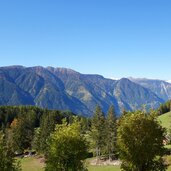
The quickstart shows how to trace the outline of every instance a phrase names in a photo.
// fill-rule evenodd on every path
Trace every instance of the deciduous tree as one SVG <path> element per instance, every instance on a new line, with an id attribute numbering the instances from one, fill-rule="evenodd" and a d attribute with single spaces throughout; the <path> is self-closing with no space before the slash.
<path id="1" fill-rule="evenodd" d="M 80 130 L 81 132 L 80 124 L 77 120 L 71 124 L 67 124 L 66 120 L 63 124 L 59 125 L 56 126 L 56 129 L 52 135 L 51 133 L 49 144 L 49 149 L 47 157 L 46 169 L 44 170 L 49 171 L 82 171 L 85 169 L 84 166 L 84 160 L 87 156 L 87 145 L 85 140 L 83 136 L 81 135 Z"/>
<path id="2" fill-rule="evenodd" d="M 135 112 L 125 114 L 127 115 L 122 116 L 120 122 L 119 121 L 118 136 L 118 143 L 120 155 L 122 162 L 121 168 L 126 171 L 149 171 L 153 170 L 158 171 L 164 171 L 166 168 L 163 161 L 162 156 L 164 153 L 164 148 L 163 141 L 165 138 L 165 129 L 161 127 L 153 112 L 152 111 L 149 115 L 141 111 L 137 111 Z"/>

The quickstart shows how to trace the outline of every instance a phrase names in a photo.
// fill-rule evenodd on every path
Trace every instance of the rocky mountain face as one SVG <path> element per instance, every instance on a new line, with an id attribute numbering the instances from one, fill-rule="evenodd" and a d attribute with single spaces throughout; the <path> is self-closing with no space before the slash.
<path id="1" fill-rule="evenodd" d="M 167 101 L 171 99 L 171 84 L 165 81 L 161 80 L 157 80 L 142 78 L 128 78 L 132 81 L 146 88 L 151 90 L 153 92 L 159 97 L 164 100 Z"/>
<path id="2" fill-rule="evenodd" d="M 122 109 L 131 110 L 139 109 L 145 104 L 149 108 L 155 108 L 157 107 L 166 100 L 165 95 L 159 96 L 158 92 L 152 90 L 156 90 L 148 86 L 143 85 L 138 82 L 124 78 L 120 80 L 115 80 L 107 79 L 99 75 L 91 75 L 81 74 L 73 70 L 64 68 L 42 67 L 33 67 L 13 66 L 8 67 L 0 67 L 0 105 L 33 105 L 38 106 L 43 108 L 65 110 L 70 110 L 77 114 L 88 116 L 92 115 L 96 105 L 100 105 L 105 113 L 108 110 L 109 106 L 113 104 L 118 115 Z M 171 96 L 171 90 L 169 90 Z"/>

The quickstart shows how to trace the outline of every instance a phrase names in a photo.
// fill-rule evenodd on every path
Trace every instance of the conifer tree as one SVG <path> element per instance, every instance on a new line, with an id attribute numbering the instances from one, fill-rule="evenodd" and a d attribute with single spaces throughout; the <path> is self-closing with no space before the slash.
<path id="1" fill-rule="evenodd" d="M 109 159 L 109 160 L 113 160 L 112 159 L 114 156 L 116 152 L 116 138 L 117 134 L 116 136 L 117 132 L 117 122 L 116 122 L 117 120 L 116 115 L 114 110 L 114 106 L 112 106 L 114 105 L 110 106 L 107 117 L 106 122 L 106 148 Z"/>
<path id="2" fill-rule="evenodd" d="M 105 119 L 104 114 L 101 109 L 100 106 L 97 106 L 94 114 L 92 120 L 91 131 L 91 135 L 93 143 L 93 147 L 94 147 L 96 153 L 96 157 L 99 158 L 102 153 L 103 153 L 105 145 Z"/>
<path id="3" fill-rule="evenodd" d="M 20 165 L 19 164 L 14 157 L 14 155 L 11 148 L 7 142 L 5 136 L 1 131 L 0 134 L 0 171 L 21 171 Z"/>
<path id="4" fill-rule="evenodd" d="M 16 152 L 22 152 L 23 150 L 31 147 L 31 143 L 34 135 L 35 117 L 35 113 L 31 111 L 28 113 L 23 113 L 19 114 L 17 118 L 13 120 L 13 121 L 10 126 L 11 128 L 12 137 L 13 149 Z"/>
<path id="5" fill-rule="evenodd" d="M 55 112 L 50 112 L 47 110 L 46 110 L 41 119 L 40 125 L 40 129 L 37 135 L 40 136 L 37 138 L 40 138 L 39 143 L 39 150 L 37 151 L 45 153 L 47 152 L 47 145 L 50 134 L 54 131 L 56 122 L 56 116 Z"/>

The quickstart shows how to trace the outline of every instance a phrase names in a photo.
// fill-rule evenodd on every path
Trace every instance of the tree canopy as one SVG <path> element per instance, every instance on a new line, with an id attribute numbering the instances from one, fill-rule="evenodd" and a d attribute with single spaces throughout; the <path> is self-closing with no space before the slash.
<path id="1" fill-rule="evenodd" d="M 46 165 L 46 171 L 83 171 L 84 169 L 84 164 L 83 160 L 87 157 L 87 145 L 85 140 L 83 136 L 81 135 L 80 130 L 80 123 L 77 121 L 75 121 L 71 124 L 67 124 L 66 120 L 63 124 L 57 125 L 55 131 L 51 135 L 49 143 L 49 147 Z"/>
<path id="2" fill-rule="evenodd" d="M 109 160 L 111 160 L 115 157 L 117 149 L 116 145 L 117 131 L 117 120 L 113 104 L 109 109 L 108 112 L 106 120 L 106 142 L 105 144 Z"/>
<path id="3" fill-rule="evenodd" d="M 98 157 L 103 153 L 105 145 L 105 136 L 106 138 L 105 130 L 106 132 L 105 118 L 104 113 L 103 113 L 101 108 L 99 107 L 101 106 L 97 106 L 95 110 L 94 114 L 92 118 L 91 131 L 92 145 L 93 146 L 97 157 Z"/>
<path id="4" fill-rule="evenodd" d="M 153 170 L 158 171 L 164 171 L 166 168 L 164 164 L 163 159 L 161 158 L 164 153 L 164 148 L 163 141 L 165 138 L 165 129 L 161 127 L 152 111 L 149 115 L 141 111 L 135 111 L 137 112 L 128 113 L 122 116 L 119 123 L 118 134 L 117 143 L 118 141 L 119 150 L 120 154 L 120 158 L 122 161 L 121 169 L 128 171 L 149 171 Z"/>
<path id="5" fill-rule="evenodd" d="M 5 136 L 1 131 L 0 134 L 0 171 L 19 171 L 21 170 L 19 164 L 19 162 L 18 164 L 14 157 L 14 155 L 12 151 L 11 147 L 7 142 Z"/>

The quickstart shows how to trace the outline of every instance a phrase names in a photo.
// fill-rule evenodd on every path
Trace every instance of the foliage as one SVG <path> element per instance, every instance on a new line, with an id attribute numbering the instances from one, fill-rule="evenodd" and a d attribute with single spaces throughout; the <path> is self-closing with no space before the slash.
<path id="1" fill-rule="evenodd" d="M 32 143 L 32 147 L 35 151 L 36 149 L 36 152 L 40 153 L 41 152 L 40 145 L 41 141 L 40 143 L 41 136 L 40 138 L 40 127 L 36 128 L 34 130 L 34 135 Z"/>
<path id="2" fill-rule="evenodd" d="M 74 114 L 72 112 L 68 111 L 51 110 L 43 109 L 38 107 L 32 106 L 0 106 L 0 129 L 4 128 L 9 128 L 14 119 L 18 118 L 19 116 L 22 117 L 22 116 L 25 117 L 25 115 L 33 115 L 33 114 L 35 115 L 34 119 L 35 127 L 39 127 L 40 125 L 41 119 L 43 114 L 48 113 L 56 113 L 56 121 L 57 123 L 61 123 L 61 121 L 63 118 L 67 118 L 67 120 L 70 120 Z M 31 116 L 27 116 L 29 117 Z"/>
<path id="3" fill-rule="evenodd" d="M 28 115 L 31 113 L 34 113 L 36 117 L 33 119 L 35 119 L 34 123 L 35 121 L 35 126 L 37 127 L 39 126 L 39 122 L 40 118 L 44 111 L 45 110 L 37 107 L 31 106 L 0 106 L 0 128 L 5 127 L 3 128 L 8 128 L 14 119 L 18 117 L 18 116 L 23 114 L 24 113 Z"/>
<path id="4" fill-rule="evenodd" d="M 85 170 L 83 161 L 87 156 L 87 145 L 85 140 L 81 134 L 80 131 L 80 124 L 77 120 L 71 124 L 67 124 L 66 120 L 61 125 L 57 125 L 55 130 L 54 133 L 52 133 L 50 137 L 49 148 L 46 165 L 46 171 L 81 171 Z"/>
<path id="5" fill-rule="evenodd" d="M 116 115 L 114 110 L 114 106 L 112 106 L 114 105 L 110 106 L 107 117 L 106 122 L 106 139 L 105 137 L 106 143 L 107 153 L 110 160 L 112 160 L 116 154 L 117 149 L 116 146 L 117 129 L 117 120 Z"/>
<path id="6" fill-rule="evenodd" d="M 40 127 L 37 132 L 35 138 L 37 138 L 37 142 L 36 147 L 37 145 L 37 151 L 44 153 L 48 152 L 47 151 L 47 144 L 50 134 L 54 131 L 56 122 L 56 113 L 54 112 L 49 113 L 47 110 L 42 116 L 40 124 Z"/>
<path id="7" fill-rule="evenodd" d="M 149 171 L 153 170 L 158 171 L 163 171 L 167 168 L 164 164 L 163 159 L 161 158 L 164 153 L 164 148 L 163 141 L 165 138 L 165 129 L 161 127 L 161 126 L 158 122 L 155 115 L 154 116 L 154 112 L 147 114 L 141 111 L 138 111 L 134 112 L 125 114 L 127 115 L 122 116 L 119 122 L 118 135 L 118 143 L 120 155 L 120 159 L 123 161 L 121 167 L 123 170 L 130 171 Z"/>
<path id="8" fill-rule="evenodd" d="M 14 151 L 23 151 L 23 150 L 28 148 L 31 147 L 31 143 L 34 135 L 35 120 L 36 116 L 34 112 L 30 111 L 30 113 L 25 113 L 23 112 L 22 114 L 18 115 L 18 118 L 13 120 L 13 122 L 11 124 L 12 139 L 12 143 Z"/>
<path id="9" fill-rule="evenodd" d="M 15 161 L 14 156 L 12 152 L 11 148 L 8 144 L 5 138 L 5 136 L 1 131 L 0 133 L 0 170 L 3 171 L 19 171 L 21 170 L 18 162 L 16 162 L 16 159 Z"/>
<path id="10" fill-rule="evenodd" d="M 35 127 L 34 135 L 33 144 L 32 142 L 33 147 L 37 152 L 45 154 L 47 153 L 47 149 L 48 145 L 47 144 L 51 133 L 54 131 L 56 123 L 57 124 L 61 124 L 62 122 L 62 118 L 65 118 L 68 124 L 73 122 L 73 115 L 72 113 L 68 111 L 64 112 L 56 111 L 52 111 L 45 109 L 43 114 L 40 119 L 40 127 L 36 128 Z"/>
<path id="11" fill-rule="evenodd" d="M 104 114 L 101 109 L 100 106 L 97 106 L 93 116 L 92 118 L 91 131 L 91 137 L 93 142 L 92 145 L 94 147 L 96 154 L 97 158 L 98 157 L 102 154 L 104 153 L 105 149 L 105 135 L 106 137 L 105 130 L 106 132 L 105 128 L 106 124 L 105 126 L 105 119 Z"/>
<path id="12" fill-rule="evenodd" d="M 170 100 L 165 103 L 160 105 L 160 106 L 157 111 L 159 115 L 165 114 L 166 113 L 170 111 L 171 111 L 171 100 Z"/>
<path id="13" fill-rule="evenodd" d="M 37 107 L 31 106 L 0 106 L 0 130 L 2 130 L 8 134 L 8 141 L 13 147 L 13 151 L 16 152 L 21 152 L 25 149 L 30 148 L 33 146 L 37 150 L 44 153 L 46 151 L 47 143 L 48 138 L 50 134 L 54 129 L 56 124 L 62 123 L 61 122 L 63 118 L 66 118 L 68 122 L 72 120 L 73 114 L 72 112 L 66 111 L 51 110 L 43 109 Z M 36 130 L 38 129 L 39 131 Z"/>

